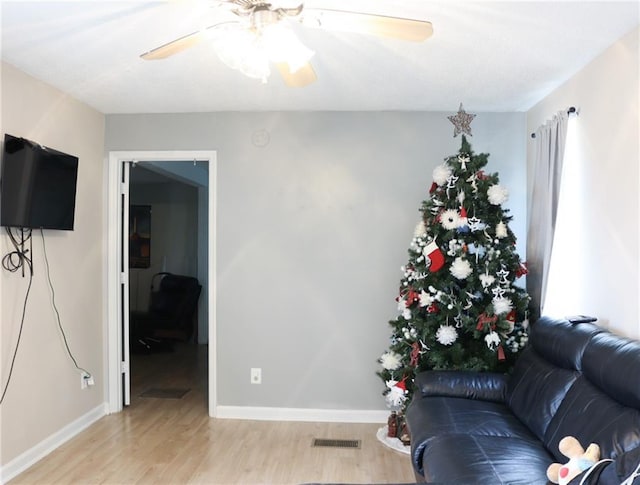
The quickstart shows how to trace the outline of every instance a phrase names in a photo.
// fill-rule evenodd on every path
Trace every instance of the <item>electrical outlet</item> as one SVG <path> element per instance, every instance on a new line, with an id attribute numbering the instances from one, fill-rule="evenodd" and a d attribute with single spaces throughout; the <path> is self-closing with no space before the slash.
<path id="1" fill-rule="evenodd" d="M 251 384 L 261 384 L 262 379 L 261 376 L 261 368 L 251 368 Z"/>
<path id="2" fill-rule="evenodd" d="M 95 382 L 92 375 L 88 373 L 83 371 L 80 376 L 81 378 L 81 389 L 85 389 L 90 386 L 94 386 Z"/>

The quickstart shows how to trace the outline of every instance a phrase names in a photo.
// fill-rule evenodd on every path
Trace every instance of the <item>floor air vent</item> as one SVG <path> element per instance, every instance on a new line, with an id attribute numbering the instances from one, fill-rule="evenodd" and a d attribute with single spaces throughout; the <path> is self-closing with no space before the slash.
<path id="1" fill-rule="evenodd" d="M 360 449 L 360 440 L 329 439 L 324 439 L 314 438 L 312 446 L 315 447 L 324 447 L 339 448 L 343 448 Z"/>

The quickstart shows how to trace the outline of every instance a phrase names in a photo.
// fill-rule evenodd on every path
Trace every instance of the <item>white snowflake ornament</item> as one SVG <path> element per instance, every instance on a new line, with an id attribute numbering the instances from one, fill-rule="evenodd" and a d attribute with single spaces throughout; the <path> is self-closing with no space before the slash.
<path id="1" fill-rule="evenodd" d="M 461 257 L 457 257 L 452 264 L 450 268 L 450 273 L 456 278 L 460 280 L 466 279 L 473 271 L 471 265 L 468 261 Z"/>
<path id="2" fill-rule="evenodd" d="M 461 225 L 461 221 L 460 216 L 457 210 L 451 209 L 447 209 L 441 213 L 440 218 L 440 222 L 444 229 L 449 230 L 453 230 L 457 228 Z"/>
<path id="3" fill-rule="evenodd" d="M 448 325 L 441 325 L 438 329 L 436 333 L 436 338 L 440 344 L 447 346 L 451 345 L 457 340 L 458 336 L 456 329 L 452 326 Z"/>
<path id="4" fill-rule="evenodd" d="M 498 315 L 509 313 L 513 309 L 513 305 L 510 299 L 503 296 L 501 296 L 493 299 L 492 301 L 494 309 L 495 314 Z"/>
<path id="5" fill-rule="evenodd" d="M 435 298 L 428 293 L 423 290 L 422 290 L 420 294 L 419 295 L 419 306 L 422 307 L 426 307 L 432 304 L 435 300 Z"/>
<path id="6" fill-rule="evenodd" d="M 424 221 L 420 221 L 416 226 L 414 230 L 414 237 L 419 238 L 423 237 L 425 236 L 427 232 L 426 227 L 424 223 Z"/>
<path id="7" fill-rule="evenodd" d="M 445 163 L 443 163 L 435 168 L 433 171 L 433 181 L 439 186 L 445 185 L 452 174 L 451 168 Z"/>
<path id="8" fill-rule="evenodd" d="M 401 359 L 402 357 L 398 354 L 392 351 L 384 353 L 380 358 L 381 365 L 384 369 L 392 371 L 398 369 L 401 365 Z"/>
<path id="9" fill-rule="evenodd" d="M 495 281 L 495 276 L 491 275 L 485 273 L 480 275 L 479 278 L 484 289 L 485 289 L 492 285 Z"/>
<path id="10" fill-rule="evenodd" d="M 507 201 L 508 197 L 508 190 L 504 187 L 500 185 L 492 185 L 487 191 L 487 195 L 489 202 L 493 205 L 500 205 Z"/>
<path id="11" fill-rule="evenodd" d="M 467 223 L 472 233 L 480 230 L 484 230 L 486 226 L 480 219 L 474 216 L 474 217 L 469 218 L 467 219 Z"/>

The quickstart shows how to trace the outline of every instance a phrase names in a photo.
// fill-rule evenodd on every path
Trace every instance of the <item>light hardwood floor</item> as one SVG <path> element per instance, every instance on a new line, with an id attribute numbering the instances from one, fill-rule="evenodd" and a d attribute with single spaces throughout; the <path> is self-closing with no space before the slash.
<path id="1" fill-rule="evenodd" d="M 409 457 L 387 448 L 377 441 L 375 434 L 380 424 L 302 423 L 212 419 L 207 416 L 206 393 L 206 347 L 182 345 L 172 353 L 135 356 L 132 362 L 132 405 L 121 413 L 104 417 L 88 429 L 12 480 L 9 484 L 123 484 L 142 483 L 165 484 L 298 484 L 316 482 L 349 483 L 405 483 L 414 481 Z M 321 448 L 311 446 L 313 438 L 346 439 L 361 439 L 361 449 Z M 141 398 L 140 394 L 150 388 L 191 388 L 182 399 Z"/>

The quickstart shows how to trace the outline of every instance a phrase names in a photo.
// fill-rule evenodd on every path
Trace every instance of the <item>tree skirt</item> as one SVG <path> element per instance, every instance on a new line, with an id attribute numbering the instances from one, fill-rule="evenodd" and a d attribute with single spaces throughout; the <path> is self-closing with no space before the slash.
<path id="1" fill-rule="evenodd" d="M 399 438 L 388 437 L 388 427 L 389 426 L 385 425 L 378 430 L 376 436 L 378 440 L 386 446 L 396 451 L 406 454 L 410 454 L 410 446 L 405 446 Z"/>

